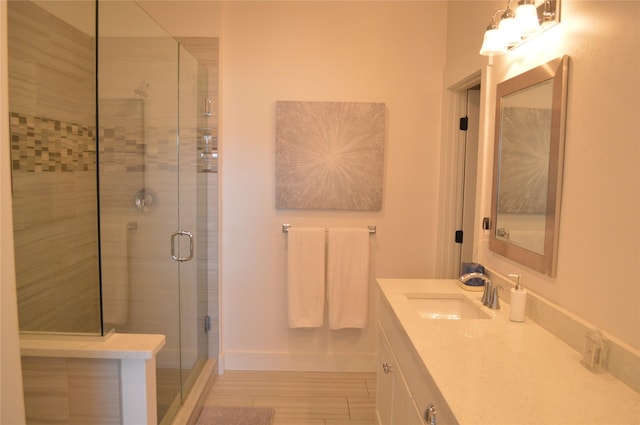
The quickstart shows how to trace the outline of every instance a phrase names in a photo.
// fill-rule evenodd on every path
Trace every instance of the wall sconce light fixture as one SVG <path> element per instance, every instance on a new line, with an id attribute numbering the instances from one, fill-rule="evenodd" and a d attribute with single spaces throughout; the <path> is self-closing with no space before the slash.
<path id="1" fill-rule="evenodd" d="M 560 18 L 560 0 L 544 0 L 537 7 L 535 0 L 519 0 L 515 13 L 511 8 L 512 0 L 508 0 L 506 8 L 496 10 L 493 14 L 484 36 L 484 40 L 479 54 L 487 56 L 504 54 L 511 49 L 559 22 Z"/>

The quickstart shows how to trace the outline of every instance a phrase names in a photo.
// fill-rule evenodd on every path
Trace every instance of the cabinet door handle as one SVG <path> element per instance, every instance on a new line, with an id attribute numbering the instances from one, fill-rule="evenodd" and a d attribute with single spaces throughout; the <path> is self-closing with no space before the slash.
<path id="1" fill-rule="evenodd" d="M 437 412 L 434 405 L 433 404 L 429 404 L 426 408 L 424 414 L 424 420 L 425 418 L 427 424 L 430 425 L 437 425 Z"/>
<path id="2" fill-rule="evenodd" d="M 382 368 L 385 374 L 391 373 L 393 371 L 393 367 L 389 364 L 385 362 L 385 363 L 382 364 Z"/>

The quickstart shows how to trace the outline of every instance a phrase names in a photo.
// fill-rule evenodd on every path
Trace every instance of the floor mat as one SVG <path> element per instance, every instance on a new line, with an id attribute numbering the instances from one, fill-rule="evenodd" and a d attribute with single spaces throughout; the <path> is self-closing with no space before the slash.
<path id="1" fill-rule="evenodd" d="M 197 421 L 196 425 L 271 425 L 275 414 L 274 409 L 270 408 L 238 407 L 224 407 L 210 406 L 203 409 Z"/>

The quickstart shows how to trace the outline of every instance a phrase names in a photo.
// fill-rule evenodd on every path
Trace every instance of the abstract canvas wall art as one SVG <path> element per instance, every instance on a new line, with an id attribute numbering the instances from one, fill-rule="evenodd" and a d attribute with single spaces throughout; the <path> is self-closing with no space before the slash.
<path id="1" fill-rule="evenodd" d="M 383 173 L 384 163 L 385 103 L 327 102 L 278 101 L 276 105 L 276 208 L 281 209 L 381 210 L 382 206 Z"/>

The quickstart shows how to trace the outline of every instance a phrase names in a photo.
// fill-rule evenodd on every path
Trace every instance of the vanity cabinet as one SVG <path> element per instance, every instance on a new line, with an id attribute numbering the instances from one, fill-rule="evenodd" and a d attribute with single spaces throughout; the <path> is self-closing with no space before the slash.
<path id="1" fill-rule="evenodd" d="M 402 329 L 390 308 L 384 301 L 380 300 L 379 305 L 380 321 L 378 325 L 378 362 L 376 374 L 377 382 L 376 407 L 376 414 L 378 425 L 457 425 L 458 423 L 428 372 L 426 367 L 416 353 L 410 341 Z M 435 415 L 429 414 L 431 421 L 425 418 L 429 406 L 435 411 Z"/>
<path id="2" fill-rule="evenodd" d="M 402 371 L 390 345 L 382 327 L 378 328 L 378 343 L 379 351 L 378 358 L 379 362 L 376 375 L 377 381 L 376 407 L 378 424 L 381 425 L 423 425 L 421 414 L 414 402 L 412 398 Z"/>

